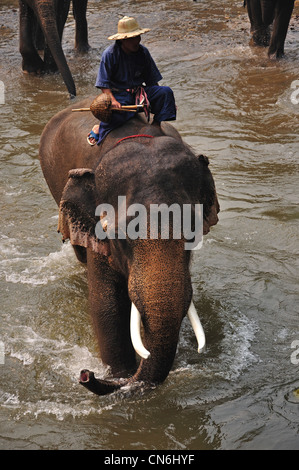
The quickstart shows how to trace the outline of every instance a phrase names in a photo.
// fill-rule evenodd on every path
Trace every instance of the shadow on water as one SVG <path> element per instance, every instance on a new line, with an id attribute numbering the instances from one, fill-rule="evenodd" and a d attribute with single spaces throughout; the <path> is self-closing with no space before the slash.
<path id="1" fill-rule="evenodd" d="M 210 449 L 298 449 L 298 356 L 294 345 L 299 338 L 298 325 L 298 134 L 298 106 L 291 101 L 292 83 L 299 78 L 298 31 L 298 4 L 295 10 L 286 43 L 287 56 L 279 62 L 269 61 L 264 50 L 249 47 L 249 22 L 241 2 L 229 1 L 89 1 L 88 17 L 91 50 L 86 57 L 74 52 L 74 20 L 70 14 L 63 38 L 64 49 L 78 89 L 77 100 L 96 93 L 94 83 L 102 50 L 108 45 L 107 36 L 114 32 L 119 16 L 137 11 L 139 23 L 153 29 L 142 39 L 153 55 L 164 77 L 163 82 L 174 88 L 179 116 L 174 125 L 196 152 L 208 155 L 221 205 L 220 222 L 206 238 L 202 249 L 193 253 L 192 270 L 194 297 L 206 333 L 207 345 L 205 352 L 198 356 L 190 324 L 184 320 L 173 370 L 164 384 L 151 390 L 124 390 L 100 399 L 78 385 L 78 373 L 83 366 L 94 370 L 97 376 L 109 377 L 109 370 L 101 363 L 88 315 L 86 272 L 76 261 L 69 243 L 63 245 L 57 232 L 57 208 L 43 179 L 38 160 L 38 144 L 44 125 L 57 112 L 70 103 L 60 75 L 29 76 L 22 73 L 18 44 L 18 3 L 1 0 L 1 14 L 0 45 L 1 54 L 0 79 L 5 83 L 5 104 L 0 105 L 1 213 L 0 249 L 1 315 L 0 338 L 5 348 L 5 373 L 0 388 L 1 424 L 0 449 L 172 449 L 185 450 Z"/>

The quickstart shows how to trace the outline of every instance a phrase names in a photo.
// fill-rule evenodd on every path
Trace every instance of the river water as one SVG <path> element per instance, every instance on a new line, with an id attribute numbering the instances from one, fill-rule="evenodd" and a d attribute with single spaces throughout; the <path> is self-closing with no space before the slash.
<path id="1" fill-rule="evenodd" d="M 120 15 L 135 15 L 142 26 L 153 29 L 141 38 L 153 55 L 163 75 L 162 83 L 173 87 L 178 107 L 178 118 L 174 125 L 196 152 L 207 154 L 216 183 L 221 209 L 218 224 L 205 239 L 202 249 L 194 253 L 192 267 L 195 301 L 206 333 L 207 349 L 202 355 L 197 355 L 195 340 L 189 324 L 184 321 L 173 369 L 165 383 L 149 392 L 123 391 L 101 398 L 91 394 L 78 384 L 78 374 L 82 367 L 94 370 L 97 376 L 105 377 L 107 370 L 100 361 L 87 310 L 87 287 L 85 269 L 76 260 L 68 243 L 63 245 L 57 232 L 57 209 L 41 173 L 38 157 L 39 139 L 44 126 L 55 113 L 70 104 L 61 76 L 25 76 L 21 70 L 21 58 L 18 52 L 18 20 L 17 1 L 0 0 L 0 80 L 5 84 L 5 103 L 0 105 L 1 159 L 0 296 L 0 449 L 149 449 L 180 450 L 225 449 L 299 449 L 299 331 L 298 327 L 299 307 L 299 230 L 298 157 L 299 135 L 299 87 L 294 81 L 299 79 L 299 6 L 297 1 L 287 39 L 285 60 L 269 61 L 265 50 L 251 48 L 248 18 L 240 0 L 90 1 L 88 10 L 89 38 L 92 48 L 88 55 L 80 56 L 74 50 L 74 21 L 70 15 L 65 30 L 63 46 L 77 86 L 78 100 L 96 92 L 94 85 L 101 53 L 108 44 L 107 36 L 114 33 Z"/>

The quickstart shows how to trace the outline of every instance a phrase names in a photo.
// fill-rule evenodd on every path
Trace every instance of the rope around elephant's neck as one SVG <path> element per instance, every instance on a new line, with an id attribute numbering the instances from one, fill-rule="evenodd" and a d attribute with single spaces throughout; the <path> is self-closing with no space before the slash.
<path id="1" fill-rule="evenodd" d="M 136 135 L 133 135 L 124 137 L 118 140 L 116 143 L 113 147 L 113 148 L 115 147 L 123 141 L 128 140 L 126 139 L 136 138 L 140 137 L 153 138 L 154 136 L 146 134 L 140 134 Z"/>

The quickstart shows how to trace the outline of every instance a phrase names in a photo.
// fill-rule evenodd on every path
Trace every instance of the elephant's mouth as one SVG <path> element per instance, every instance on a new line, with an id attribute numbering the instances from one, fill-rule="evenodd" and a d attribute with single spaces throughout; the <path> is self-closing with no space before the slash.
<path id="1" fill-rule="evenodd" d="M 141 358 L 146 359 L 150 356 L 150 351 L 147 350 L 143 344 L 141 336 L 140 328 L 141 324 L 141 315 L 136 307 L 132 302 L 131 313 L 131 338 L 133 346 L 136 352 Z M 188 311 L 187 315 L 189 319 L 195 334 L 198 344 L 198 351 L 199 353 L 203 351 L 205 347 L 205 335 L 198 315 L 195 307 L 193 301 L 191 301 Z"/>

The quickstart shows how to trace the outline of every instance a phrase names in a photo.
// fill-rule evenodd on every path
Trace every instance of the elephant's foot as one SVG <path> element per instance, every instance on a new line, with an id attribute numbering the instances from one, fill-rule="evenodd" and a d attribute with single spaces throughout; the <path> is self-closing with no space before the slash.
<path id="1" fill-rule="evenodd" d="M 58 72 L 58 67 L 47 45 L 44 52 L 44 69 L 46 73 L 53 74 Z"/>
<path id="2" fill-rule="evenodd" d="M 56 64 L 57 63 L 52 63 L 54 64 L 46 64 L 44 68 L 44 72 L 47 74 L 58 74 L 59 72 L 58 68 Z"/>
<path id="3" fill-rule="evenodd" d="M 104 380 L 100 379 L 96 379 L 93 372 L 88 370 L 82 370 L 80 374 L 79 383 L 81 384 L 90 391 L 98 395 L 104 395 L 109 394 L 121 388 L 125 383 L 109 381 Z"/>
<path id="4" fill-rule="evenodd" d="M 81 54 L 85 54 L 88 53 L 91 48 L 89 44 L 90 43 L 78 43 L 80 44 L 76 44 L 75 47 L 76 51 Z"/>
<path id="5" fill-rule="evenodd" d="M 268 27 L 262 27 L 252 31 L 252 41 L 253 45 L 263 47 L 268 47 L 270 42 L 270 38 L 271 36 L 270 31 Z"/>
<path id="6" fill-rule="evenodd" d="M 31 74 L 40 75 L 44 73 L 44 63 L 42 59 L 38 56 L 33 60 L 29 60 L 23 59 L 22 64 L 22 69 L 25 74 Z"/>
<path id="7" fill-rule="evenodd" d="M 269 58 L 273 60 L 280 59 L 282 59 L 284 56 L 285 55 L 283 51 L 273 51 L 269 50 L 268 53 Z"/>
<path id="8" fill-rule="evenodd" d="M 284 57 L 284 47 L 282 46 L 278 46 L 275 42 L 271 42 L 270 47 L 269 45 L 268 55 L 270 59 L 279 59 Z"/>

